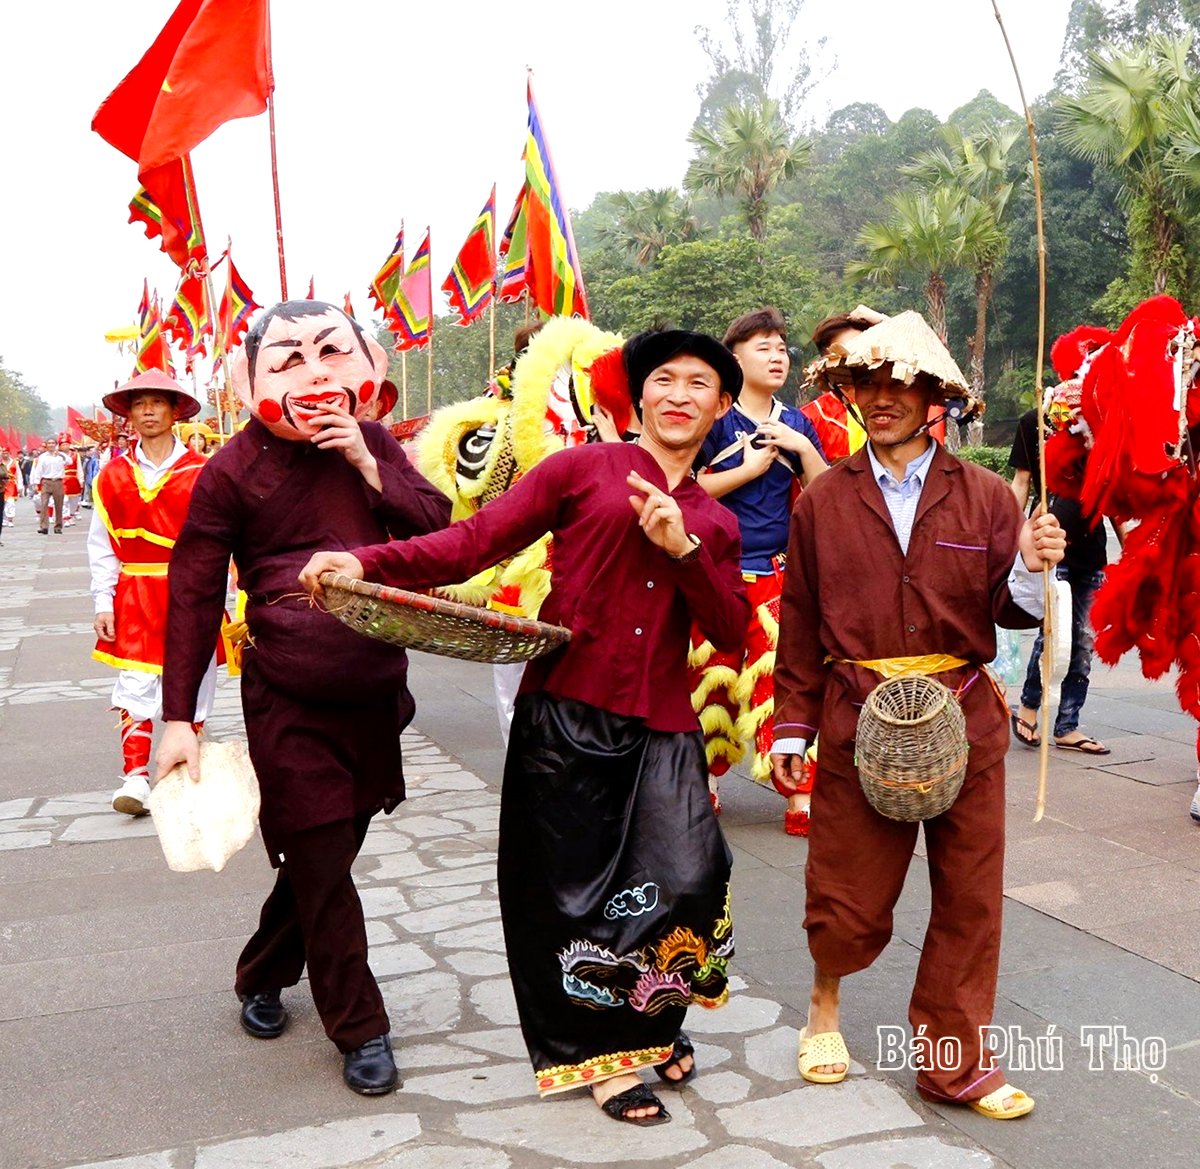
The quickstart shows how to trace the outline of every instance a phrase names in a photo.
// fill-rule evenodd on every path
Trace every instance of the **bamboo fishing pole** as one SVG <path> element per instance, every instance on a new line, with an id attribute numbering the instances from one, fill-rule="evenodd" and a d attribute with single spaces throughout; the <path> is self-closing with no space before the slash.
<path id="1" fill-rule="evenodd" d="M 1041 514 L 1046 514 L 1049 510 L 1045 456 L 1045 427 L 1042 415 L 1043 375 L 1046 323 L 1046 255 L 1043 200 L 1036 130 L 1013 49 L 998 4 L 998 0 L 990 0 L 1011 62 L 1024 115 L 1031 153 L 1032 175 L 1035 199 L 1038 264 L 1038 338 L 1035 380 L 1035 390 L 1038 395 L 1038 457 Z M 1042 699 L 1039 721 L 1040 728 L 1038 789 L 1034 823 L 1040 822 L 1045 811 L 1049 753 L 1049 715 L 1053 646 L 1054 584 L 1052 574 L 1048 569 L 1043 572 L 1043 596 L 1044 606 L 1041 661 Z"/>

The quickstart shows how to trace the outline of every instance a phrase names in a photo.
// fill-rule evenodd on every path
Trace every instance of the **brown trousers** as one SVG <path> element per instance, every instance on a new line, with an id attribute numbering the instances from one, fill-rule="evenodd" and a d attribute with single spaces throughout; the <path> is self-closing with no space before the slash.
<path id="1" fill-rule="evenodd" d="M 39 497 L 39 531 L 44 532 L 48 531 L 48 501 L 53 500 L 55 510 L 54 515 L 55 532 L 61 532 L 63 528 L 64 516 L 64 505 L 63 482 L 62 478 L 54 479 L 42 479 Z"/>
<path id="2" fill-rule="evenodd" d="M 992 1020 L 999 962 L 1003 890 L 1004 817 L 1004 764 L 1003 760 L 967 778 L 955 803 L 944 814 L 924 823 L 933 904 L 908 1012 L 912 1031 L 934 1041 L 953 1036 L 962 1045 L 959 1066 L 923 1067 L 917 1073 L 917 1087 L 932 1098 L 965 1101 L 980 1098 L 1002 1085 L 1004 1077 L 991 1052 L 981 1045 L 980 1030 Z M 889 820 L 873 810 L 862 793 L 858 778 L 822 772 L 815 785 L 806 875 L 807 895 L 805 926 L 812 958 L 821 973 L 841 977 L 869 967 L 892 937 L 894 907 L 901 892 L 917 838 L 918 824 Z"/>
<path id="3" fill-rule="evenodd" d="M 284 859 L 277 872 L 275 885 L 262 907 L 259 926 L 239 957 L 235 989 L 240 996 L 277 990 L 297 984 L 307 963 L 312 996 L 328 1037 L 345 1053 L 390 1030 L 380 990 L 368 965 L 368 947 L 362 906 L 350 872 L 364 839 L 372 816 L 367 813 L 283 837 L 281 850 Z"/>

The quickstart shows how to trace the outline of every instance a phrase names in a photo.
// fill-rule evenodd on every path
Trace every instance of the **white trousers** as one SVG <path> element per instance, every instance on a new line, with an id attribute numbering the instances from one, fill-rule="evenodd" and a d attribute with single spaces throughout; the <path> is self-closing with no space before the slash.
<path id="1" fill-rule="evenodd" d="M 127 710 L 135 720 L 159 720 L 162 716 L 162 681 L 160 675 L 137 670 L 119 670 L 112 694 L 112 704 L 114 708 Z M 195 721 L 204 721 L 211 712 L 216 684 L 216 662 L 215 654 L 202 680 L 198 696 Z"/>

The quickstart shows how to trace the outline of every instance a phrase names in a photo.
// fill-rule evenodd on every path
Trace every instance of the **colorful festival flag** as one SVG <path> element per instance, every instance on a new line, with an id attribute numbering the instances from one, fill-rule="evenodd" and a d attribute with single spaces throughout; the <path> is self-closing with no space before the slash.
<path id="1" fill-rule="evenodd" d="M 577 315 L 586 319 L 589 315 L 582 275 L 566 203 L 559 187 L 530 80 L 527 84 L 528 126 L 524 157 L 526 168 L 526 189 L 522 207 L 515 224 L 506 267 L 515 259 L 522 227 L 524 236 L 524 279 L 530 295 L 537 307 L 546 315 Z"/>
<path id="2" fill-rule="evenodd" d="M 502 262 L 502 270 L 497 296 L 503 302 L 516 304 L 525 294 L 527 289 L 525 261 L 526 245 L 524 205 L 529 185 L 523 184 L 519 192 L 510 217 L 502 235 L 499 247 L 499 255 Z"/>
<path id="3" fill-rule="evenodd" d="M 395 312 L 394 302 L 404 269 L 404 229 L 402 225 L 392 249 L 384 263 L 371 282 L 368 291 L 375 308 L 383 313 L 389 328 L 395 331 L 390 319 Z"/>
<path id="4" fill-rule="evenodd" d="M 143 224 L 147 238 L 160 237 L 160 247 L 182 269 L 186 269 L 190 262 L 202 262 L 206 251 L 198 208 L 195 202 L 190 160 L 188 156 L 179 159 L 148 172 L 143 177 L 143 183 L 129 204 L 129 222 Z"/>
<path id="5" fill-rule="evenodd" d="M 355 320 L 355 314 L 351 299 L 350 293 L 348 290 L 344 295 L 344 310 L 347 316 Z"/>
<path id="6" fill-rule="evenodd" d="M 448 294 L 450 308 L 459 318 L 455 323 L 464 326 L 468 325 L 479 316 L 491 301 L 495 290 L 496 262 L 494 245 L 495 227 L 495 184 L 491 193 L 470 231 L 449 274 L 441 287 Z"/>
<path id="7" fill-rule="evenodd" d="M 117 149 L 136 161 L 144 185 L 145 173 L 184 156 L 226 121 L 262 113 L 273 86 L 268 57 L 268 0 L 182 0 L 143 57 L 97 109 L 91 127 Z"/>
<path id="8" fill-rule="evenodd" d="M 171 306 L 163 322 L 163 328 L 173 342 L 181 345 L 186 351 L 186 368 L 190 369 L 197 356 L 206 356 L 205 336 L 211 336 L 213 330 L 209 309 L 206 285 L 197 268 L 193 267 L 180 283 Z"/>
<path id="9" fill-rule="evenodd" d="M 232 352 L 249 326 L 249 319 L 255 309 L 262 307 L 254 300 L 252 291 L 236 270 L 232 260 L 231 249 L 227 248 L 225 255 L 227 263 L 227 274 L 226 287 L 219 306 L 217 334 L 214 341 L 214 352 L 228 354 Z"/>
<path id="10" fill-rule="evenodd" d="M 315 300 L 315 276 L 310 275 L 310 279 L 308 287 L 306 300 Z"/>
<path id="11" fill-rule="evenodd" d="M 143 325 L 140 336 L 134 374 L 141 373 L 153 368 L 161 369 L 173 377 L 174 371 L 166 338 L 162 332 L 161 315 L 158 297 L 156 293 L 143 320 Z"/>
<path id="12" fill-rule="evenodd" d="M 396 314 L 388 323 L 396 335 L 395 351 L 401 351 L 422 347 L 428 343 L 431 333 L 432 305 L 432 292 L 430 262 L 430 233 L 428 229 L 426 234 L 397 289 L 395 300 Z"/>

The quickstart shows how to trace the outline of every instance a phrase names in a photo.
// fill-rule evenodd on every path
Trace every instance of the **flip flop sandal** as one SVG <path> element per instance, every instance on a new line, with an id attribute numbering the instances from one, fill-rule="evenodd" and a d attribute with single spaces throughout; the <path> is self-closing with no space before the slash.
<path id="1" fill-rule="evenodd" d="M 1034 749 L 1040 747 L 1040 738 L 1037 727 L 1023 719 L 1014 711 L 1010 717 L 1010 721 L 1014 737 L 1025 746 Z"/>
<path id="2" fill-rule="evenodd" d="M 653 1126 L 668 1122 L 671 1118 L 661 1101 L 645 1083 L 640 1084 L 605 1100 L 599 1107 L 612 1119 L 643 1127 Z M 640 1117 L 626 1114 L 643 1107 L 657 1107 L 659 1111 L 655 1115 Z"/>
<path id="3" fill-rule="evenodd" d="M 1111 749 L 1103 746 L 1091 737 L 1086 737 L 1067 743 L 1055 741 L 1055 747 L 1061 750 L 1076 751 L 1088 755 L 1103 756 L 1111 754 Z"/>
<path id="4" fill-rule="evenodd" d="M 669 1086 L 679 1088 L 693 1078 L 697 1070 L 694 1058 L 695 1050 L 687 1034 L 680 1032 L 673 1046 L 670 1058 L 666 1063 L 655 1066 L 654 1070 L 662 1082 Z M 684 1074 L 677 1078 L 669 1077 L 666 1073 L 667 1068 L 678 1065 L 681 1060 L 689 1056 L 693 1057 L 692 1067 Z"/>
<path id="5" fill-rule="evenodd" d="M 805 1027 L 799 1033 L 798 1069 L 802 1077 L 809 1082 L 819 1084 L 833 1084 L 844 1081 L 849 1071 L 850 1056 L 841 1032 L 824 1032 L 809 1036 Z M 843 1063 L 845 1069 L 840 1072 L 814 1072 L 812 1068 Z"/>
<path id="6" fill-rule="evenodd" d="M 992 1119 L 1003 1120 L 1015 1119 L 1030 1113 L 1035 1107 L 1035 1100 L 1022 1091 L 1015 1089 L 1006 1084 L 1000 1088 L 977 1100 L 968 1101 L 969 1106 L 978 1113 Z M 1013 1104 L 1005 1109 L 1004 1102 L 1011 1097 Z"/>

